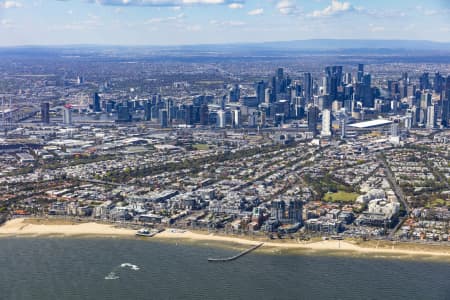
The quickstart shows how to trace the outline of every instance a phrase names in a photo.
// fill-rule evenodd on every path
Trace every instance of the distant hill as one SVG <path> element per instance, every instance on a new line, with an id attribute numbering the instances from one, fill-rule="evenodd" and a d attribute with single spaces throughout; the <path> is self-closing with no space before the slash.
<path id="1" fill-rule="evenodd" d="M 40 56 L 81 55 L 88 55 L 99 54 L 110 55 L 114 54 L 120 56 L 126 55 L 135 56 L 174 56 L 178 55 L 207 56 L 251 56 L 255 55 L 278 56 L 282 55 L 287 56 L 316 53 L 321 54 L 366 55 L 411 55 L 428 56 L 441 55 L 450 56 L 450 43 L 421 40 L 372 40 L 350 39 L 311 39 L 307 40 L 279 41 L 272 42 L 250 43 L 204 44 L 171 46 L 143 45 L 132 46 L 104 45 L 71 45 L 49 46 L 34 46 L 0 47 L 0 55 Z"/>
<path id="2" fill-rule="evenodd" d="M 450 43 L 445 43 L 422 40 L 367 40 L 345 39 L 312 39 L 308 40 L 279 41 L 275 42 L 249 43 L 220 44 L 188 45 L 175 47 L 167 46 L 166 49 L 192 50 L 215 51 L 219 50 L 224 51 L 237 51 L 241 50 L 266 51 L 286 51 L 290 52 L 295 51 L 324 51 L 322 52 L 337 51 L 352 52 L 356 50 L 364 52 L 378 50 L 382 50 L 391 52 L 387 50 L 422 51 L 450 51 Z"/>
<path id="3" fill-rule="evenodd" d="M 301 40 L 278 42 L 257 43 L 255 46 L 274 48 L 297 49 L 301 50 L 302 49 L 327 50 L 332 49 L 400 49 L 423 50 L 450 50 L 450 43 L 444 43 L 422 40 L 364 40 L 342 39 L 313 39 L 309 40 Z"/>

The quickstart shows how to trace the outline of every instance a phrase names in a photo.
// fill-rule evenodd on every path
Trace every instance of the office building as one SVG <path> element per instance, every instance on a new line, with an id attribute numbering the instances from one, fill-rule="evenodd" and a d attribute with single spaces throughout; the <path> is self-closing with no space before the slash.
<path id="1" fill-rule="evenodd" d="M 68 104 L 64 106 L 63 111 L 63 124 L 67 125 L 71 125 L 72 123 L 72 109 L 71 105 L 68 105 Z"/>
<path id="2" fill-rule="evenodd" d="M 97 92 L 93 94 L 92 101 L 92 110 L 95 112 L 101 112 L 100 97 L 98 93 Z"/>
<path id="3" fill-rule="evenodd" d="M 152 117 L 152 102 L 150 100 L 146 100 L 144 103 L 144 120 L 147 121 L 151 121 Z"/>
<path id="4" fill-rule="evenodd" d="M 303 90 L 304 98 L 306 99 L 306 103 L 310 103 L 311 99 L 312 101 L 313 93 L 313 82 L 312 78 L 311 73 L 304 73 L 303 80 Z"/>
<path id="5" fill-rule="evenodd" d="M 322 125 L 321 136 L 324 137 L 329 137 L 332 135 L 331 128 L 331 114 L 330 110 L 326 109 L 322 111 Z"/>
<path id="6" fill-rule="evenodd" d="M 437 114 L 437 107 L 436 105 L 432 105 L 427 108 L 427 109 L 426 128 L 431 129 L 432 129 L 436 128 Z"/>
<path id="7" fill-rule="evenodd" d="M 226 126 L 226 115 L 224 110 L 221 110 L 217 111 L 217 127 L 221 128 L 225 128 Z"/>
<path id="8" fill-rule="evenodd" d="M 167 128 L 168 126 L 168 113 L 167 109 L 163 109 L 159 111 L 160 115 L 159 120 L 161 129 L 162 128 Z"/>
<path id="9" fill-rule="evenodd" d="M 319 109 L 315 106 L 310 105 L 308 108 L 307 115 L 308 129 L 315 137 L 317 134 L 317 120 L 319 112 Z"/>
<path id="10" fill-rule="evenodd" d="M 241 110 L 237 109 L 232 111 L 232 119 L 233 127 L 237 128 L 241 126 Z"/>
<path id="11" fill-rule="evenodd" d="M 264 81 L 259 81 L 261 82 L 257 82 L 255 85 L 256 96 L 258 101 L 258 104 L 266 102 L 265 101 L 266 89 L 266 85 Z"/>
<path id="12" fill-rule="evenodd" d="M 41 122 L 45 124 L 49 124 L 50 122 L 50 106 L 48 102 L 43 102 L 45 103 L 41 103 Z"/>
<path id="13" fill-rule="evenodd" d="M 419 79 L 419 84 L 420 90 L 426 90 L 430 89 L 430 86 L 429 73 L 426 72 L 422 74 Z"/>
<path id="14" fill-rule="evenodd" d="M 363 79 L 364 73 L 364 64 L 358 64 L 357 81 L 359 83 L 361 83 Z"/>
<path id="15" fill-rule="evenodd" d="M 129 107 L 127 102 L 125 102 L 117 105 L 117 121 L 120 122 L 130 122 L 132 118 Z"/>

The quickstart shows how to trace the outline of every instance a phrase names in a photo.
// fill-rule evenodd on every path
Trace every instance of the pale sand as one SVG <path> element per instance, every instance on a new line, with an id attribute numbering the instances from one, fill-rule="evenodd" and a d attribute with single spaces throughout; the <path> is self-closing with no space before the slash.
<path id="1" fill-rule="evenodd" d="M 13 236 L 50 236 L 54 235 L 69 236 L 90 235 L 97 236 L 129 236 L 134 235 L 135 231 L 130 229 L 116 228 L 111 225 L 100 224 L 96 223 L 84 223 L 73 225 L 58 224 L 56 225 L 33 224 L 27 223 L 25 219 L 14 219 L 7 222 L 7 223 L 0 227 L 0 235 Z"/>
<path id="2" fill-rule="evenodd" d="M 274 248 L 274 249 L 324 251 L 331 252 L 350 252 L 373 256 L 381 255 L 396 256 L 409 256 L 450 258 L 450 247 L 444 247 L 436 248 L 424 246 L 425 250 L 418 249 L 410 250 L 406 244 L 403 248 L 394 246 L 391 248 L 381 248 L 374 246 L 363 247 L 346 241 L 337 241 L 331 240 L 316 242 L 297 242 L 293 240 L 283 242 L 278 242 L 272 241 L 264 242 L 263 250 Z M 111 225 L 92 223 L 84 223 L 72 225 L 54 225 L 32 224 L 23 219 L 13 219 L 0 227 L 0 236 L 64 236 L 68 237 L 79 236 L 108 236 L 131 237 L 135 235 L 136 231 L 131 229 L 118 228 Z M 160 240 L 168 240 L 179 241 L 183 240 L 202 241 L 220 242 L 247 245 L 256 245 L 262 241 L 250 240 L 243 238 L 210 234 L 204 234 L 188 231 L 167 229 L 151 239 Z"/>
<path id="3" fill-rule="evenodd" d="M 302 242 L 290 241 L 282 243 L 270 241 L 271 242 L 264 242 L 263 248 L 269 247 L 273 248 L 293 250 L 298 249 L 318 251 L 350 251 L 365 254 L 384 254 L 392 256 L 398 255 L 419 256 L 433 256 L 446 257 L 450 258 L 450 246 L 447 251 L 430 251 L 412 250 L 396 248 L 395 247 L 388 249 L 384 248 L 364 247 L 345 241 L 327 240 L 326 241 L 314 242 Z M 222 236 L 201 234 L 188 231 L 182 232 L 178 230 L 167 230 L 156 235 L 156 238 L 167 239 L 187 239 L 201 241 L 212 241 L 232 243 L 247 245 L 255 245 L 261 243 L 261 241 L 253 241 L 242 238 Z"/>

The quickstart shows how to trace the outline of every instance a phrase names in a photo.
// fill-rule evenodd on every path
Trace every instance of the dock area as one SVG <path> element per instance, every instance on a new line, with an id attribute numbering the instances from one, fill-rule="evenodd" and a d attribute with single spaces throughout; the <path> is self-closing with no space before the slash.
<path id="1" fill-rule="evenodd" d="M 227 262 L 235 260 L 263 246 L 264 243 L 260 243 L 260 244 L 254 246 L 235 255 L 231 257 L 223 258 L 208 258 L 208 261 L 211 262 Z"/>

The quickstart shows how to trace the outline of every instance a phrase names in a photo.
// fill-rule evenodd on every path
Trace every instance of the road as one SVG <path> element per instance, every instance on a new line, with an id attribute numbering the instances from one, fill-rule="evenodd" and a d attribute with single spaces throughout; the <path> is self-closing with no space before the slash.
<path id="1" fill-rule="evenodd" d="M 385 157 L 380 154 L 376 156 L 384 169 L 385 174 L 388 181 L 395 194 L 405 209 L 406 213 L 406 216 L 402 219 L 400 219 L 400 220 L 396 226 L 391 232 L 388 237 L 390 240 L 393 236 L 403 224 L 410 214 L 411 210 L 402 190 L 398 185 L 396 181 L 395 177 L 392 173 L 385 159 Z"/>

